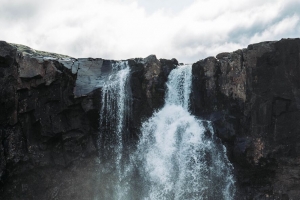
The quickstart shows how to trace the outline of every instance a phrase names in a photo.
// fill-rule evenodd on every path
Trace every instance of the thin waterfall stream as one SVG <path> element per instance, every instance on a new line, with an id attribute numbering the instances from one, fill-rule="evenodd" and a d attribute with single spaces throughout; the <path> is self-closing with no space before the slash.
<path id="1" fill-rule="evenodd" d="M 162 109 L 154 113 L 152 117 L 145 121 L 142 125 L 140 138 L 134 152 L 130 152 L 128 157 L 123 156 L 123 136 L 128 109 L 126 109 L 129 105 L 126 94 L 126 87 L 129 77 L 129 68 L 127 62 L 121 62 L 115 65 L 116 72 L 109 79 L 107 84 L 102 88 L 102 105 L 100 121 L 101 125 L 106 127 L 115 142 L 108 145 L 102 150 L 111 152 L 109 161 L 102 169 L 102 176 L 105 187 L 102 191 L 104 194 L 101 199 L 147 199 L 151 200 L 172 199 L 180 200 L 183 199 L 219 199 L 230 200 L 234 199 L 235 188 L 231 165 L 226 156 L 226 149 L 215 136 L 211 122 L 198 119 L 189 112 L 192 75 L 192 65 L 182 65 L 171 71 L 167 83 L 167 91 L 165 99 L 165 104 Z"/>
<path id="2" fill-rule="evenodd" d="M 123 139 L 124 133 L 124 128 L 130 112 L 130 106 L 128 86 L 129 76 L 130 71 L 127 61 L 120 61 L 112 64 L 112 70 L 111 75 L 108 76 L 106 81 L 102 88 L 102 94 L 100 116 L 100 127 L 105 127 L 101 131 L 101 135 L 98 144 L 101 148 L 102 158 L 100 159 L 107 160 L 102 167 L 100 174 L 101 179 L 105 180 L 104 186 L 102 186 L 103 190 L 101 192 L 101 199 L 122 199 L 122 194 L 126 188 L 126 185 L 122 185 L 123 181 L 123 166 L 124 144 Z"/>

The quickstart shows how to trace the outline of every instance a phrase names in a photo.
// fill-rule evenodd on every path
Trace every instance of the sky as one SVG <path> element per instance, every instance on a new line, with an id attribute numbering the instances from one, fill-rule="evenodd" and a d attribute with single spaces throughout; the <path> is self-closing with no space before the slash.
<path id="1" fill-rule="evenodd" d="M 179 62 L 192 63 L 209 56 L 214 56 L 222 52 L 229 52 L 246 47 L 250 44 L 265 41 L 279 40 L 283 38 L 291 38 L 300 37 L 300 0 L 182 0 L 75 0 L 69 1 L 53 0 L 49 1 L 31 0 L 0 0 L 0 40 L 26 45 L 38 50 L 48 51 L 67 55 L 78 58 L 89 57 L 120 60 L 138 57 L 146 57 L 151 54 L 155 54 L 159 58 L 176 58 Z"/>

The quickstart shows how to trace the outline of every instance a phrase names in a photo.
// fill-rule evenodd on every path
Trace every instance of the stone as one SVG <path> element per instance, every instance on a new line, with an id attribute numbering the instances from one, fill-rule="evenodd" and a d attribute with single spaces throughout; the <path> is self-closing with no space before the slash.
<path id="1" fill-rule="evenodd" d="M 101 59 L 88 59 L 82 58 L 74 62 L 74 66 L 78 66 L 76 75 L 77 73 L 76 85 L 74 89 L 74 93 L 76 97 L 78 97 L 86 95 L 94 90 L 98 89 L 99 88 L 103 85 L 103 79 L 101 79 L 103 62 L 105 62 Z"/>
<path id="2" fill-rule="evenodd" d="M 193 65 L 192 112 L 201 118 L 205 118 L 213 121 L 217 134 L 227 148 L 229 159 L 234 165 L 238 190 L 237 199 L 265 199 L 266 195 L 270 199 L 298 199 L 299 191 L 292 188 L 300 188 L 298 178 L 292 179 L 298 181 L 291 181 L 290 177 L 300 173 L 299 168 L 295 167 L 300 157 L 300 153 L 298 148 L 300 128 L 299 119 L 299 95 L 298 91 L 300 86 L 299 72 L 300 66 L 300 39 L 283 39 L 276 42 L 264 42 L 250 45 L 246 48 L 230 53 L 223 53 L 216 55 L 217 59 L 212 57 L 199 61 Z"/>
<path id="3" fill-rule="evenodd" d="M 0 41 L 0 190 L 0 199 L 93 199 L 98 197 L 95 192 L 105 185 L 98 179 L 97 173 L 101 167 L 99 139 L 99 131 L 102 127 L 99 123 L 101 88 L 106 77 L 110 74 L 114 61 L 97 58 L 82 58 L 78 59 L 63 55 L 35 50 L 25 46 Z M 215 57 L 209 57 L 192 64 L 192 74 L 191 111 L 196 117 L 212 121 L 217 136 L 226 147 L 229 159 L 233 165 L 237 189 L 236 199 L 297 199 L 300 194 L 300 144 L 300 39 L 283 39 L 279 41 L 252 44 L 244 49 L 219 54 Z M 135 144 L 139 137 L 141 124 L 163 105 L 166 92 L 166 81 L 171 71 L 180 64 L 176 59 L 158 59 L 154 54 L 144 58 L 129 59 L 131 99 L 132 112 L 128 122 L 128 145 Z"/>

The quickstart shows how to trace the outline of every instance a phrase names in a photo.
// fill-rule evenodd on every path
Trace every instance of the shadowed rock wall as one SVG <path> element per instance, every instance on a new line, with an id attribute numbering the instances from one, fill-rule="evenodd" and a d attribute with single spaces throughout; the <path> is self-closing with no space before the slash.
<path id="1" fill-rule="evenodd" d="M 221 53 L 215 57 L 210 57 L 193 64 L 193 72 L 194 76 L 192 94 L 193 103 L 192 108 L 194 114 L 214 121 L 217 134 L 227 147 L 229 158 L 234 164 L 239 194 L 236 199 L 298 199 L 300 195 L 300 147 L 300 106 L 300 39 L 284 39 L 277 42 L 266 42 L 250 45 L 247 48 L 230 53 Z"/>
<path id="2" fill-rule="evenodd" d="M 101 133 L 99 125 L 99 111 L 101 107 L 101 91 L 102 79 L 110 73 L 114 61 L 99 59 L 87 58 L 77 59 L 62 55 L 32 50 L 26 46 L 10 44 L 2 41 L 0 45 L 0 98 L 0 180 L 0 199 L 92 199 L 97 196 L 102 186 L 97 174 L 101 164 L 98 155 L 100 147 L 99 137 Z M 162 107 L 165 89 L 164 85 L 170 72 L 177 64 L 177 60 L 157 60 L 155 56 L 149 56 L 148 58 L 128 60 L 131 70 L 132 105 L 133 109 L 129 129 L 128 142 L 133 141 L 137 138 L 141 121 L 150 116 L 154 110 Z"/>
<path id="3" fill-rule="evenodd" d="M 94 199 L 103 186 L 96 173 L 102 166 L 98 156 L 101 146 L 99 135 L 103 134 L 99 125 L 100 98 L 104 77 L 109 75 L 112 65 L 116 61 L 90 58 L 75 59 L 67 56 L 34 50 L 24 46 L 0 42 L 0 189 L 0 199 Z M 191 96 L 191 111 L 197 116 L 213 121 L 218 136 L 226 146 L 229 158 L 234 165 L 238 191 L 236 199 L 297 199 L 300 195 L 300 145 L 300 111 L 300 39 L 285 39 L 277 42 L 266 42 L 250 45 L 247 48 L 230 53 L 222 53 L 199 61 L 193 64 L 193 86 Z M 130 82 L 132 107 L 127 140 L 129 146 L 138 140 L 140 124 L 163 106 L 167 78 L 171 70 L 179 64 L 176 60 L 157 59 L 153 54 L 147 58 L 129 59 L 128 63 L 131 69 Z"/>

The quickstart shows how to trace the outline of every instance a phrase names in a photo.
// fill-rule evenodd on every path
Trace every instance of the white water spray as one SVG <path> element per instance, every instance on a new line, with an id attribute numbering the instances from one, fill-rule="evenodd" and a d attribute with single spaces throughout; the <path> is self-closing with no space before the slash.
<path id="1" fill-rule="evenodd" d="M 99 199 L 107 199 L 130 200 L 134 199 L 157 200 L 178 200 L 189 199 L 193 200 L 210 199 L 216 199 L 233 200 L 235 191 L 234 180 L 232 174 L 232 167 L 226 156 L 226 150 L 224 146 L 218 142 L 213 133 L 213 129 L 210 122 L 197 119 L 189 113 L 191 86 L 192 78 L 191 65 L 180 66 L 170 72 L 167 84 L 167 91 L 164 107 L 143 124 L 141 128 L 141 137 L 139 141 L 135 152 L 129 153 L 129 157 L 124 157 L 124 146 L 123 141 L 125 124 L 128 113 L 128 109 L 129 105 L 126 87 L 129 77 L 129 68 L 125 61 L 113 66 L 113 73 L 108 79 L 102 90 L 101 124 L 109 134 L 105 141 L 110 141 L 113 137 L 115 142 L 106 144 L 104 152 L 112 152 L 107 158 L 108 162 L 103 167 L 101 175 L 103 189 Z"/>
<path id="2" fill-rule="evenodd" d="M 121 195 L 125 188 L 122 184 L 123 178 L 123 166 L 122 159 L 124 152 L 124 143 L 123 145 L 124 129 L 129 113 L 130 103 L 127 89 L 128 87 L 129 76 L 130 70 L 127 61 L 120 61 L 112 64 L 112 70 L 111 75 L 108 76 L 102 88 L 102 93 L 100 117 L 100 127 L 104 127 L 104 130 L 102 130 L 102 135 L 99 146 L 102 146 L 102 153 L 107 155 L 102 156 L 102 159 L 106 160 L 107 162 L 105 166 L 103 166 L 102 172 L 104 172 L 99 175 L 105 180 L 104 176 L 110 176 L 112 182 L 107 182 L 106 185 L 108 191 L 112 190 L 112 194 L 106 194 L 102 197 L 106 199 L 122 199 L 122 195 Z M 114 176 L 111 176 L 110 173 L 114 173 Z"/>
<path id="3" fill-rule="evenodd" d="M 168 89 L 164 107 L 146 122 L 142 125 L 142 136 L 138 145 L 138 149 L 136 154 L 139 161 L 139 169 L 143 177 L 144 188 L 143 199 L 149 199 L 153 200 L 160 199 L 222 199 L 229 200 L 233 199 L 234 193 L 234 182 L 231 173 L 232 167 L 228 161 L 225 149 L 221 144 L 217 144 L 213 135 L 213 130 L 209 122 L 199 120 L 194 117 L 188 112 L 189 106 L 189 97 L 191 90 L 191 65 L 180 66 L 171 72 L 167 83 Z"/>
<path id="4" fill-rule="evenodd" d="M 108 78 L 108 79 L 105 83 L 102 88 L 102 101 L 101 99 L 102 105 L 101 110 L 100 117 L 102 121 L 100 121 L 106 125 L 109 124 L 109 128 L 116 137 L 115 153 L 117 154 L 117 162 L 120 162 L 123 147 L 122 136 L 126 116 L 128 116 L 128 113 L 126 113 L 126 109 L 129 105 L 128 96 L 127 97 L 126 87 L 130 70 L 129 71 L 128 63 L 124 61 L 120 61 L 112 64 L 112 74 Z"/>

